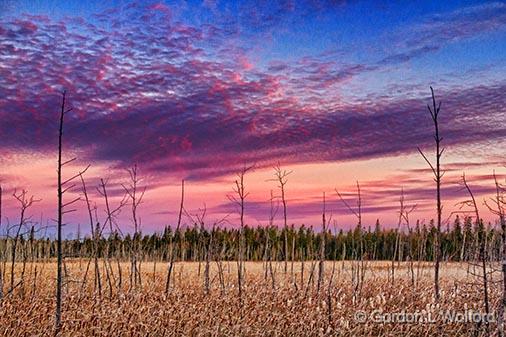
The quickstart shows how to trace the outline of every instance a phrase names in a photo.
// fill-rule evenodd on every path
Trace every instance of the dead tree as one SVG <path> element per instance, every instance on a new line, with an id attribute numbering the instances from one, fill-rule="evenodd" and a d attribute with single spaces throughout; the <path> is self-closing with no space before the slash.
<path id="1" fill-rule="evenodd" d="M 272 249 L 270 246 L 270 235 L 269 231 L 274 225 L 274 220 L 279 209 L 279 203 L 274 196 L 272 189 L 270 192 L 270 200 L 269 198 L 270 206 L 269 225 L 265 232 L 266 239 L 265 244 L 265 252 L 264 256 L 265 264 L 264 279 L 268 279 L 267 278 L 269 274 L 271 278 L 271 286 L 274 291 L 275 287 L 275 277 L 272 265 Z M 276 206 L 274 206 L 274 201 L 276 200 Z"/>
<path id="2" fill-rule="evenodd" d="M 284 273 L 287 274 L 288 254 L 288 237 L 287 214 L 287 202 L 285 196 L 285 186 L 287 183 L 287 177 L 293 172 L 291 171 L 282 170 L 279 163 L 274 167 L 275 173 L 275 178 L 270 181 L 276 181 L 279 183 L 278 187 L 281 193 L 281 199 L 283 207 L 284 231 Z M 292 257 L 292 279 L 293 277 L 293 255 Z"/>
<path id="3" fill-rule="evenodd" d="M 245 192 L 245 187 L 244 178 L 247 172 L 253 169 L 253 166 L 245 166 L 237 175 L 238 179 L 235 180 L 235 186 L 232 191 L 237 195 L 227 195 L 228 199 L 232 202 L 238 207 L 238 211 L 240 216 L 240 228 L 238 242 L 238 257 L 237 266 L 238 288 L 239 302 L 242 309 L 242 291 L 244 276 L 243 253 L 244 255 L 244 211 L 245 201 L 250 192 Z"/>
<path id="4" fill-rule="evenodd" d="M 116 222 L 116 216 L 120 213 L 122 208 L 126 205 L 127 196 L 126 192 L 123 196 L 117 207 L 113 209 L 111 208 L 107 191 L 107 181 L 103 179 L 100 179 L 100 183 L 96 191 L 104 198 L 106 218 L 102 226 L 99 230 L 98 237 L 100 238 L 108 224 L 110 230 L 109 234 L 110 236 L 116 233 L 122 236 L 122 232 Z M 111 248 L 108 240 L 106 246 L 106 251 L 104 255 L 104 263 L 106 275 L 109 287 L 109 296 L 111 299 L 113 291 L 111 279 L 115 278 L 109 259 Z M 121 288 L 121 279 L 122 275 L 121 266 L 118 256 L 116 260 L 118 268 L 118 288 Z"/>
<path id="5" fill-rule="evenodd" d="M 58 148 L 57 171 L 57 195 L 58 199 L 57 220 L 57 274 L 56 297 L 55 322 L 55 327 L 57 334 L 60 330 L 61 326 L 61 314 L 63 274 L 62 268 L 63 264 L 62 237 L 63 215 L 76 211 L 76 209 L 69 209 L 67 208 L 81 199 L 78 197 L 64 204 L 63 200 L 64 194 L 75 187 L 74 180 L 87 170 L 89 166 L 87 167 L 81 172 L 64 181 L 62 179 L 63 167 L 71 163 L 77 159 L 75 157 L 64 162 L 62 160 L 64 126 L 64 119 L 67 114 L 72 111 L 72 108 L 66 108 L 66 92 L 63 90 L 61 108 L 59 118 Z"/>
<path id="6" fill-rule="evenodd" d="M 465 206 L 471 207 L 475 215 L 475 222 L 478 229 L 479 251 L 479 259 L 481 266 L 482 271 L 481 276 L 482 285 L 483 293 L 483 302 L 486 316 L 487 314 L 487 318 L 490 312 L 489 301 L 489 289 L 488 291 L 489 284 L 487 268 L 486 235 L 487 235 L 486 230 L 482 228 L 482 224 L 477 204 L 473 193 L 466 179 L 465 174 L 463 174 L 462 177 L 461 184 L 465 189 L 469 195 L 469 199 L 463 201 L 459 203 L 461 208 Z M 488 321 L 485 320 L 485 326 L 486 334 L 489 335 L 489 326 Z"/>
<path id="7" fill-rule="evenodd" d="M 400 234 L 401 225 L 402 221 L 402 217 L 404 213 L 404 190 L 402 189 L 401 188 L 400 207 L 398 219 L 398 224 L 396 229 L 395 242 L 393 249 L 393 251 L 391 263 L 391 279 L 392 285 L 394 285 L 395 279 L 395 262 L 397 258 L 397 253 L 399 248 Z"/>
<path id="8" fill-rule="evenodd" d="M 506 305 L 506 224 L 505 215 L 506 201 L 505 197 L 506 193 L 506 186 L 499 183 L 496 175 L 494 171 L 493 176 L 496 190 L 495 197 L 490 199 L 490 201 L 485 201 L 486 206 L 494 215 L 498 216 L 501 229 L 501 263 L 502 287 L 501 300 L 499 304 L 498 317 L 498 332 L 500 336 L 504 336 L 506 328 L 505 326 L 504 317 Z"/>
<path id="9" fill-rule="evenodd" d="M 100 231 L 98 226 L 96 227 L 93 220 L 92 209 L 88 195 L 86 185 L 83 175 L 84 174 L 80 174 L 80 177 L 82 185 L 82 191 L 85 198 L 90 224 L 90 227 L 92 239 L 92 256 L 89 260 L 93 259 L 94 263 L 94 282 L 95 290 L 99 290 L 98 291 L 99 296 L 101 296 L 101 282 L 99 264 L 99 233 Z M 87 273 L 84 274 L 82 285 L 82 293 L 86 283 L 86 277 Z M 88 271 L 88 268 L 85 270 Z"/>
<path id="10" fill-rule="evenodd" d="M 204 286 L 206 295 L 210 293 L 210 271 L 211 261 L 213 257 L 213 253 L 214 249 L 213 243 L 214 235 L 216 227 L 216 224 L 214 224 L 213 227 L 210 232 L 210 236 L 205 245 L 205 260 L 204 281 Z"/>
<path id="11" fill-rule="evenodd" d="M 129 186 L 122 185 L 123 188 L 131 203 L 132 221 L 134 225 L 134 231 L 133 250 L 131 254 L 131 272 L 130 277 L 131 289 L 134 284 L 136 286 L 141 284 L 141 277 L 138 262 L 140 247 L 140 223 L 137 212 L 138 207 L 142 202 L 146 189 L 145 187 L 139 191 L 139 184 L 141 180 L 137 174 L 137 164 L 132 168 L 127 170 L 129 174 L 130 182 Z"/>
<path id="12" fill-rule="evenodd" d="M 57 278 L 56 301 L 56 315 L 55 324 L 56 332 L 60 331 L 61 323 L 61 299 L 62 277 L 62 257 L 61 236 L 63 199 L 62 186 L 62 148 L 63 126 L 65 111 L 65 90 L 62 95 L 62 101 L 60 118 L 59 129 L 58 156 L 58 167 L 57 171 L 58 177 L 58 188 L 57 186 L 58 203 L 57 236 Z"/>
<path id="13" fill-rule="evenodd" d="M 63 130 L 64 116 L 67 111 L 65 107 L 65 98 L 66 92 L 64 91 L 62 95 L 62 101 L 60 118 L 59 129 L 58 154 L 58 167 L 57 171 L 58 177 L 58 188 L 57 186 L 58 203 L 57 236 L 57 278 L 56 301 L 56 317 L 55 326 L 57 332 L 61 329 L 61 299 L 62 277 L 62 252 L 61 239 L 62 233 L 63 201 L 62 178 L 62 146 Z"/>
<path id="14" fill-rule="evenodd" d="M 194 224 L 196 229 L 197 227 L 199 231 L 198 239 L 199 241 L 197 244 L 202 247 L 203 251 L 203 256 L 205 265 L 204 268 L 204 291 L 207 296 L 210 292 L 210 267 L 212 255 L 213 239 L 213 235 L 217 224 L 214 224 L 210 233 L 210 238 L 204 237 L 205 231 L 205 219 L 207 211 L 207 206 L 206 208 L 205 202 L 203 208 L 199 208 L 198 212 L 194 216 L 189 213 L 185 211 L 185 215 L 189 218 L 190 222 Z M 199 275 L 202 255 L 197 253 L 199 261 Z"/>
<path id="15" fill-rule="evenodd" d="M 412 207 L 407 208 L 404 202 L 405 201 L 404 194 L 404 189 L 401 189 L 401 195 L 399 201 L 400 205 L 398 221 L 398 225 L 396 231 L 396 235 L 393 254 L 391 264 L 391 274 L 392 286 L 395 281 L 395 261 L 399 260 L 400 262 L 401 258 L 400 253 L 401 249 L 400 245 L 401 231 L 401 227 L 403 223 L 407 225 L 409 231 L 410 231 L 409 224 L 409 215 L 416 207 L 416 205 L 410 206 Z M 413 272 L 412 267 L 411 251 L 410 254 L 410 268 L 411 272 Z M 413 273 L 412 274 L 412 282 L 413 280 Z"/>
<path id="16" fill-rule="evenodd" d="M 410 222 L 409 217 L 411 213 L 412 212 L 417 208 L 417 204 L 411 205 L 413 206 L 407 207 L 403 206 L 404 210 L 404 215 L 403 213 L 402 217 L 406 226 L 408 230 L 409 235 L 408 254 L 409 264 L 409 268 L 411 276 L 411 283 L 414 288 L 415 284 L 414 261 L 413 243 L 412 234 L 413 232 L 410 226 Z M 401 199 L 404 199 L 403 195 Z"/>
<path id="17" fill-rule="evenodd" d="M 440 113 L 441 101 L 437 104 L 433 88 L 430 86 L 432 98 L 432 109 L 428 104 L 427 106 L 434 125 L 434 138 L 436 147 L 435 152 L 435 158 L 436 160 L 435 167 L 419 147 L 418 150 L 431 169 L 435 179 L 436 187 L 437 217 L 436 233 L 434 243 L 435 258 L 434 271 L 434 292 L 436 301 L 438 301 L 440 297 L 439 274 L 441 255 L 441 244 L 440 240 L 441 234 L 442 210 L 441 197 L 441 181 L 444 174 L 441 170 L 440 163 L 444 148 L 441 148 L 442 137 L 440 135 L 438 118 Z"/>
<path id="18" fill-rule="evenodd" d="M 327 225 L 326 215 L 326 203 L 325 192 L 323 192 L 323 200 L 322 221 L 322 225 L 321 240 L 319 258 L 318 278 L 317 285 L 317 293 L 320 293 L 320 288 L 324 280 L 324 271 L 325 257 L 327 226 L 331 221 L 330 217 Z"/>
<path id="19" fill-rule="evenodd" d="M 170 248 L 171 248 L 170 260 L 169 263 L 167 276 L 165 290 L 166 296 L 168 293 L 170 288 L 171 274 L 172 276 L 173 267 L 175 259 L 175 244 L 174 240 L 171 239 L 172 243 Z M 184 180 L 182 180 L 181 185 L 181 198 L 176 229 L 175 234 L 179 231 L 181 223 L 183 208 L 184 210 Z"/>
<path id="20" fill-rule="evenodd" d="M 327 327 L 328 325 L 327 331 L 329 327 L 330 328 L 333 329 L 334 327 L 333 319 L 332 318 L 333 314 L 332 301 L 332 296 L 333 282 L 335 273 L 335 269 L 336 261 L 337 256 L 334 256 L 332 264 L 332 269 L 328 285 L 327 292 Z"/>
<path id="21" fill-rule="evenodd" d="M 354 247 L 353 253 L 355 256 L 354 261 L 352 261 L 352 273 L 353 295 L 354 299 L 360 296 L 361 291 L 365 277 L 366 265 L 364 259 L 364 247 L 362 235 L 362 204 L 361 191 L 360 186 L 358 181 L 356 182 L 357 192 L 357 210 L 353 209 L 344 198 L 336 188 L 335 190 L 340 200 L 350 212 L 352 214 L 357 218 L 357 229 L 359 236 L 358 241 L 358 250 Z"/>
<path id="22" fill-rule="evenodd" d="M 13 197 L 20 203 L 20 218 L 18 224 L 16 225 L 15 232 L 13 239 L 11 254 L 11 261 L 10 282 L 9 293 L 12 293 L 16 287 L 22 284 L 23 280 L 21 280 L 15 285 L 14 283 L 15 279 L 15 275 L 14 271 L 15 267 L 17 250 L 19 240 L 21 235 L 22 235 L 21 231 L 24 226 L 30 221 L 30 217 L 26 214 L 28 209 L 36 202 L 40 201 L 40 199 L 34 199 L 34 196 L 27 197 L 27 190 L 22 190 L 19 194 L 14 190 Z"/>

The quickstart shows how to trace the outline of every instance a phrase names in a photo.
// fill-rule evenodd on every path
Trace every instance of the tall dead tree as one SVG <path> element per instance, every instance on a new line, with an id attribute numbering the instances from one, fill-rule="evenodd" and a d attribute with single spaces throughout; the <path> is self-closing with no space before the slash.
<path id="1" fill-rule="evenodd" d="M 354 299 L 360 296 L 361 291 L 363 283 L 365 277 L 366 265 L 364 261 L 364 247 L 362 231 L 362 205 L 361 190 L 359 182 L 357 180 L 356 184 L 357 192 L 357 206 L 356 210 L 351 207 L 339 191 L 336 188 L 335 190 L 340 200 L 350 212 L 352 214 L 357 218 L 357 231 L 359 236 L 358 241 L 358 249 L 355 247 L 353 247 L 354 261 L 352 261 L 352 273 L 353 295 Z"/>
<path id="2" fill-rule="evenodd" d="M 26 214 L 29 208 L 36 202 L 41 201 L 38 199 L 34 199 L 34 196 L 27 197 L 27 190 L 22 190 L 19 194 L 14 190 L 13 197 L 20 203 L 20 219 L 15 229 L 15 234 L 13 238 L 12 248 L 11 253 L 11 261 L 10 282 L 9 293 L 13 292 L 15 288 L 23 282 L 21 279 L 17 284 L 14 284 L 15 278 L 15 274 L 14 272 L 16 260 L 18 243 L 22 234 L 21 229 L 25 227 L 30 220 L 30 217 Z"/>
<path id="3" fill-rule="evenodd" d="M 505 336 L 506 330 L 504 319 L 506 304 L 506 222 L 505 218 L 506 198 L 505 199 L 506 191 L 506 185 L 499 184 L 495 171 L 493 174 L 496 191 L 494 198 L 491 198 L 490 201 L 485 201 L 485 204 L 490 211 L 499 218 L 499 222 L 501 230 L 501 262 L 502 284 L 502 290 L 501 299 L 498 312 L 498 325 L 497 325 L 499 336 Z"/>
<path id="4" fill-rule="evenodd" d="M 116 222 L 116 218 L 122 208 L 126 205 L 128 196 L 125 192 L 117 207 L 113 209 L 110 204 L 107 189 L 108 180 L 100 179 L 100 183 L 96 191 L 104 198 L 106 218 L 102 226 L 98 231 L 98 237 L 100 238 L 108 224 L 109 226 L 109 237 L 117 233 L 121 236 L 122 232 Z M 112 248 L 108 239 L 106 242 L 106 251 L 104 255 L 104 261 L 106 276 L 109 286 L 109 297 L 112 297 L 113 292 L 111 279 L 115 278 L 109 259 Z M 118 288 L 121 289 L 122 275 L 121 265 L 118 257 L 116 255 L 116 259 L 118 270 Z"/>
<path id="5" fill-rule="evenodd" d="M 270 200 L 269 198 L 270 206 L 269 224 L 265 231 L 265 251 L 264 256 L 265 264 L 264 279 L 268 279 L 267 278 L 269 274 L 271 278 L 271 285 L 272 289 L 275 289 L 275 277 L 272 265 L 272 251 L 274 247 L 270 247 L 270 230 L 274 225 L 274 220 L 279 209 L 279 200 L 275 198 L 272 189 L 270 192 Z M 276 199 L 276 206 L 274 206 L 274 202 Z"/>
<path id="6" fill-rule="evenodd" d="M 442 136 L 440 136 L 439 123 L 438 119 L 441 106 L 441 100 L 437 104 L 433 88 L 430 86 L 432 99 L 432 108 L 428 105 L 427 105 L 434 127 L 435 157 L 436 162 L 435 167 L 419 147 L 418 150 L 419 152 L 427 163 L 432 171 L 436 185 L 437 218 L 436 230 L 434 244 L 435 259 L 434 270 L 434 292 L 436 301 L 438 301 L 440 297 L 439 275 L 441 258 L 441 228 L 442 216 L 441 191 L 441 181 L 444 174 L 441 170 L 440 164 L 442 155 L 445 149 L 441 147 Z"/>
<path id="7" fill-rule="evenodd" d="M 244 273 L 244 267 L 243 262 L 244 256 L 244 219 L 245 201 L 250 192 L 245 192 L 245 187 L 244 178 L 247 172 L 253 169 L 253 166 L 244 166 L 241 170 L 237 175 L 238 179 L 235 180 L 235 186 L 233 189 L 235 195 L 227 195 L 228 199 L 235 204 L 238 208 L 238 212 L 240 216 L 240 228 L 238 242 L 238 258 L 237 263 L 238 289 L 239 301 L 242 309 L 242 296 Z"/>
<path id="8" fill-rule="evenodd" d="M 58 163 L 57 174 L 58 183 L 57 190 L 58 202 L 57 235 L 57 278 L 56 301 L 55 327 L 57 332 L 61 329 L 61 305 L 62 271 L 62 253 L 61 238 L 62 234 L 61 230 L 62 226 L 63 206 L 62 177 L 62 149 L 63 127 L 64 118 L 66 110 L 65 109 L 65 98 L 66 92 L 64 91 L 62 95 L 62 100 L 59 124 L 58 153 Z"/>
<path id="9" fill-rule="evenodd" d="M 64 125 L 64 120 L 66 115 L 73 110 L 70 108 L 66 109 L 66 92 L 62 91 L 62 99 L 61 108 L 59 116 L 58 149 L 57 166 L 57 198 L 58 196 L 57 209 L 57 273 L 56 296 L 55 323 L 55 327 L 57 334 L 61 328 L 61 314 L 63 274 L 62 228 L 64 224 L 63 221 L 63 215 L 76 211 L 76 209 L 69 209 L 68 207 L 80 200 L 80 196 L 68 202 L 64 203 L 63 200 L 64 194 L 75 187 L 73 181 L 87 170 L 89 166 L 85 168 L 82 172 L 63 181 L 62 179 L 63 167 L 71 163 L 77 159 L 75 157 L 66 161 L 62 162 Z"/>
<path id="10" fill-rule="evenodd" d="M 99 228 L 95 226 L 93 219 L 92 210 L 91 204 L 88 195 L 86 185 L 83 175 L 84 174 L 80 174 L 80 177 L 82 185 L 82 191 L 85 198 L 89 219 L 92 241 L 92 256 L 90 262 L 92 258 L 94 262 L 94 280 L 95 290 L 99 290 L 98 291 L 99 296 L 101 296 L 101 284 L 99 264 L 99 242 L 98 244 L 99 236 Z M 84 289 L 85 283 L 85 278 L 83 278 L 83 282 L 82 286 Z"/>
<path id="11" fill-rule="evenodd" d="M 489 289 L 488 291 L 489 284 L 487 268 L 487 250 L 486 244 L 487 240 L 486 236 L 487 236 L 486 229 L 483 228 L 483 224 L 480 218 L 479 211 L 474 195 L 466 179 L 465 174 L 463 174 L 462 177 L 461 184 L 465 189 L 469 195 L 469 199 L 464 201 L 460 202 L 461 207 L 466 206 L 471 207 L 475 215 L 475 222 L 478 232 L 479 256 L 479 261 L 481 265 L 481 278 L 483 293 L 483 302 L 486 316 L 490 313 L 489 298 Z M 489 325 L 487 320 L 485 320 L 485 326 L 486 334 L 489 335 Z"/>
<path id="12" fill-rule="evenodd" d="M 400 205 L 398 221 L 398 225 L 396 231 L 395 243 L 393 249 L 392 259 L 391 264 L 391 280 L 393 285 L 395 281 L 395 262 L 401 260 L 401 227 L 404 223 L 407 227 L 410 232 L 409 223 L 409 214 L 416 208 L 416 204 L 408 208 L 405 204 L 404 190 L 402 187 L 401 191 L 401 195 L 399 201 Z M 410 269 L 412 272 L 412 255 L 410 249 L 408 253 L 410 260 Z M 412 275 L 412 282 L 413 280 L 413 273 Z"/>
<path id="13" fill-rule="evenodd" d="M 279 163 L 274 167 L 275 173 L 274 172 L 275 178 L 273 180 L 279 183 L 278 187 L 281 193 L 281 200 L 283 207 L 284 231 L 284 273 L 287 274 L 288 256 L 288 237 L 287 214 L 287 202 L 285 196 L 285 187 L 287 183 L 287 177 L 293 172 L 291 171 L 282 170 Z M 293 273 L 293 262 L 292 264 L 292 275 Z M 292 263 L 293 261 L 293 255 L 292 257 Z"/>
<path id="14" fill-rule="evenodd" d="M 140 221 L 137 212 L 138 207 L 142 202 L 146 189 L 145 187 L 139 191 L 139 184 L 141 180 L 138 176 L 137 171 L 137 165 L 134 165 L 134 167 L 128 170 L 130 181 L 129 186 L 122 185 L 123 188 L 131 203 L 132 221 L 134 225 L 134 234 L 133 247 L 131 257 L 131 285 L 140 285 L 141 281 L 141 277 L 138 263 L 140 248 Z"/>
<path id="15" fill-rule="evenodd" d="M 172 243 L 170 247 L 171 249 L 170 259 L 169 263 L 167 276 L 165 289 L 165 293 L 168 294 L 170 288 L 171 274 L 172 276 L 173 267 L 175 259 L 175 243 L 173 239 L 171 238 Z M 175 234 L 179 232 L 181 223 L 183 208 L 184 210 L 184 180 L 182 180 L 181 185 L 181 197 L 179 210 L 177 224 L 175 232 Z M 172 236 L 175 237 L 175 235 Z"/>
<path id="16" fill-rule="evenodd" d="M 62 101 L 59 122 L 58 152 L 58 157 L 57 178 L 58 182 L 57 191 L 58 202 L 57 227 L 57 279 L 55 325 L 57 333 L 61 327 L 61 314 L 62 292 L 62 236 L 63 214 L 64 213 L 63 206 L 63 194 L 62 169 L 64 165 L 62 162 L 62 149 L 64 118 L 66 114 L 73 109 L 66 109 L 65 104 L 66 92 L 63 90 L 62 97 Z"/>
<path id="17" fill-rule="evenodd" d="M 199 256 L 199 266 L 202 257 L 204 260 L 204 291 L 207 296 L 210 292 L 211 282 L 210 274 L 211 270 L 211 262 L 214 256 L 214 235 L 216 231 L 216 227 L 226 219 L 224 218 L 216 222 L 215 222 L 209 232 L 209 236 L 206 235 L 207 233 L 205 226 L 205 219 L 207 212 L 207 208 L 204 202 L 203 208 L 199 208 L 199 212 L 193 216 L 185 210 L 185 214 L 189 219 L 196 227 L 198 226 L 200 232 L 198 240 L 204 242 L 199 242 L 203 251 L 203 256 Z M 217 266 L 220 266 L 219 262 Z M 221 277 L 220 275 L 217 276 Z"/>

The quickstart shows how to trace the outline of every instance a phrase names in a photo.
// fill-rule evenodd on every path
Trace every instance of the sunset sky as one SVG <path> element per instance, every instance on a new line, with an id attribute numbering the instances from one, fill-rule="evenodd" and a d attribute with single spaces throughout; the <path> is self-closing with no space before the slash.
<path id="1" fill-rule="evenodd" d="M 137 164 L 147 190 L 139 212 L 144 232 L 158 231 L 177 220 L 181 178 L 186 180 L 185 208 L 192 215 L 205 205 L 207 225 L 228 215 L 226 226 L 237 226 L 237 212 L 226 196 L 232 193 L 236 172 L 246 165 L 255 165 L 255 170 L 246 175 L 246 217 L 249 225 L 268 224 L 270 190 L 279 195 L 272 168 L 278 161 L 283 169 L 292 170 L 286 188 L 289 224 L 321 226 L 322 192 L 327 194 L 327 209 L 339 228 L 349 229 L 357 222 L 338 200 L 335 188 L 355 207 L 355 183 L 361 182 L 365 226 L 373 225 L 378 217 L 384 226 L 397 226 L 399 198 L 402 188 L 408 205 L 418 204 L 410 219 L 428 222 L 434 215 L 434 181 L 417 147 L 433 158 L 433 128 L 427 106 L 432 85 L 441 104 L 441 130 L 444 148 L 443 212 L 445 219 L 458 208 L 455 203 L 468 198 L 457 182 L 464 171 L 480 205 L 494 193 L 493 170 L 504 183 L 506 176 L 506 2 L 446 1 L 400 2 L 374 1 L 204 1 L 135 3 L 123 1 L 0 1 L 0 182 L 4 189 L 1 233 L 8 222 L 15 223 L 19 217 L 12 191 L 24 189 L 41 200 L 29 212 L 34 222 L 52 225 L 56 214 L 56 168 L 58 116 L 62 90 L 66 89 L 71 112 L 67 117 L 64 139 L 65 158 L 79 158 L 63 172 L 66 178 L 91 165 L 85 176 L 92 201 L 97 204 L 99 221 L 104 222 L 103 200 L 95 190 L 100 178 L 107 179 L 113 205 L 120 201 L 128 175 L 126 168 Z M 66 216 L 65 236 L 75 235 L 78 223 L 84 233 L 90 228 L 83 202 L 76 204 L 78 211 Z M 124 231 L 132 231 L 129 208 L 124 208 L 117 221 Z M 71 200 L 82 194 L 78 184 L 65 198 Z M 482 206 L 482 217 L 489 221 L 496 219 Z M 283 223 L 280 210 L 275 223 Z"/>

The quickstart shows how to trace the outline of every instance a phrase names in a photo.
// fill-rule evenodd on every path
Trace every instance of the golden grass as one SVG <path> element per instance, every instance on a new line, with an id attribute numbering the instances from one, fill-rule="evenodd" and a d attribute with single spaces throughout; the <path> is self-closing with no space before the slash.
<path id="1" fill-rule="evenodd" d="M 477 325 L 473 323 L 446 323 L 439 320 L 435 323 L 400 323 L 356 322 L 354 317 L 359 310 L 369 314 L 375 310 L 386 312 L 417 312 L 438 314 L 443 308 L 461 312 L 471 308 L 483 312 L 481 288 L 477 279 L 467 273 L 467 265 L 454 263 L 442 264 L 442 296 L 438 305 L 434 305 L 433 294 L 432 266 L 428 263 L 421 266 L 417 287 L 412 287 L 406 262 L 396 268 L 396 279 L 393 286 L 388 278 L 390 262 L 369 262 L 361 295 L 354 300 L 351 279 L 351 263 L 336 262 L 333 284 L 330 290 L 331 312 L 329 317 L 328 283 L 332 268 L 332 262 L 326 262 L 326 280 L 320 292 L 316 292 L 316 282 L 306 291 L 311 262 L 305 262 L 305 278 L 302 286 L 300 262 L 293 265 L 297 288 L 293 284 L 289 267 L 285 276 L 282 262 L 273 264 L 276 274 L 276 288 L 272 290 L 270 277 L 265 281 L 262 263 L 246 262 L 246 277 L 242 306 L 237 295 L 235 262 L 224 262 L 226 289 L 222 292 L 218 281 L 216 264 L 211 265 L 211 294 L 205 295 L 203 276 L 204 266 L 195 262 L 176 263 L 173 287 L 167 297 L 164 292 L 167 264 L 161 263 L 145 262 L 141 264 L 142 286 L 138 289 L 129 289 L 129 262 L 122 262 L 123 286 L 120 292 L 115 288 L 110 298 L 102 261 L 100 265 L 102 274 L 102 297 L 94 292 L 92 268 L 89 272 L 87 285 L 82 292 L 81 282 L 87 260 L 66 261 L 68 276 L 64 287 L 62 336 L 69 336 L 381 336 L 418 336 L 427 335 L 462 336 L 473 335 Z M 0 336 L 45 336 L 54 334 L 54 291 L 56 263 L 37 263 L 38 274 L 34 289 L 33 282 L 34 264 L 27 266 L 24 286 L 4 298 L 0 308 Z M 492 285 L 492 309 L 497 308 L 497 285 Z M 117 268 L 113 269 L 117 278 Z M 491 332 L 496 327 L 492 323 Z"/>

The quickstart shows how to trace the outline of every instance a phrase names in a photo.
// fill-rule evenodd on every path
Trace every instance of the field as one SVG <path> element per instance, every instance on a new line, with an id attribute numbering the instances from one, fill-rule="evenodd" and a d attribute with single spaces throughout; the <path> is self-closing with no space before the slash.
<path id="1" fill-rule="evenodd" d="M 263 262 L 247 262 L 242 298 L 239 300 L 236 283 L 237 271 L 235 262 L 223 262 L 224 288 L 218 280 L 217 265 L 213 263 L 210 272 L 210 291 L 206 294 L 204 279 L 204 264 L 196 262 L 175 263 L 173 283 L 168 295 L 165 294 L 166 262 L 142 262 L 141 267 L 142 284 L 134 289 L 129 286 L 128 274 L 130 262 L 122 262 L 122 288 L 118 291 L 118 268 L 113 268 L 115 278 L 111 296 L 106 277 L 102 278 L 102 295 L 98 295 L 94 289 L 93 272 L 91 266 L 84 287 L 82 281 L 89 260 L 78 259 L 65 262 L 66 276 L 63 288 L 63 316 L 62 336 L 276 336 L 414 336 L 442 334 L 449 336 L 485 335 L 487 326 L 468 319 L 455 322 L 443 313 L 468 313 L 472 310 L 483 312 L 482 296 L 478 280 L 471 274 L 468 264 L 448 263 L 442 265 L 441 300 L 435 307 L 433 297 L 432 265 L 415 263 L 414 269 L 410 269 L 408 263 L 396 263 L 393 286 L 390 276 L 391 262 L 368 262 L 363 265 L 363 283 L 358 290 L 356 278 L 352 279 L 360 265 L 355 262 L 325 262 L 325 280 L 318 291 L 315 263 L 305 261 L 303 274 L 301 261 L 289 265 L 285 275 L 283 262 L 272 263 L 272 273 L 266 273 Z M 11 294 L 5 294 L 0 310 L 0 336 L 41 336 L 54 334 L 55 282 L 56 262 L 27 264 L 23 281 Z M 496 308 L 498 290 L 492 285 L 492 307 Z M 16 266 L 19 279 L 22 269 L 20 264 Z M 402 313 L 415 313 L 420 316 L 402 316 Z M 495 333 L 495 324 L 491 323 L 488 329 Z M 395 318 L 387 313 L 401 313 Z M 414 271 L 414 287 L 410 270 Z M 35 267 L 38 275 L 34 283 Z"/>

